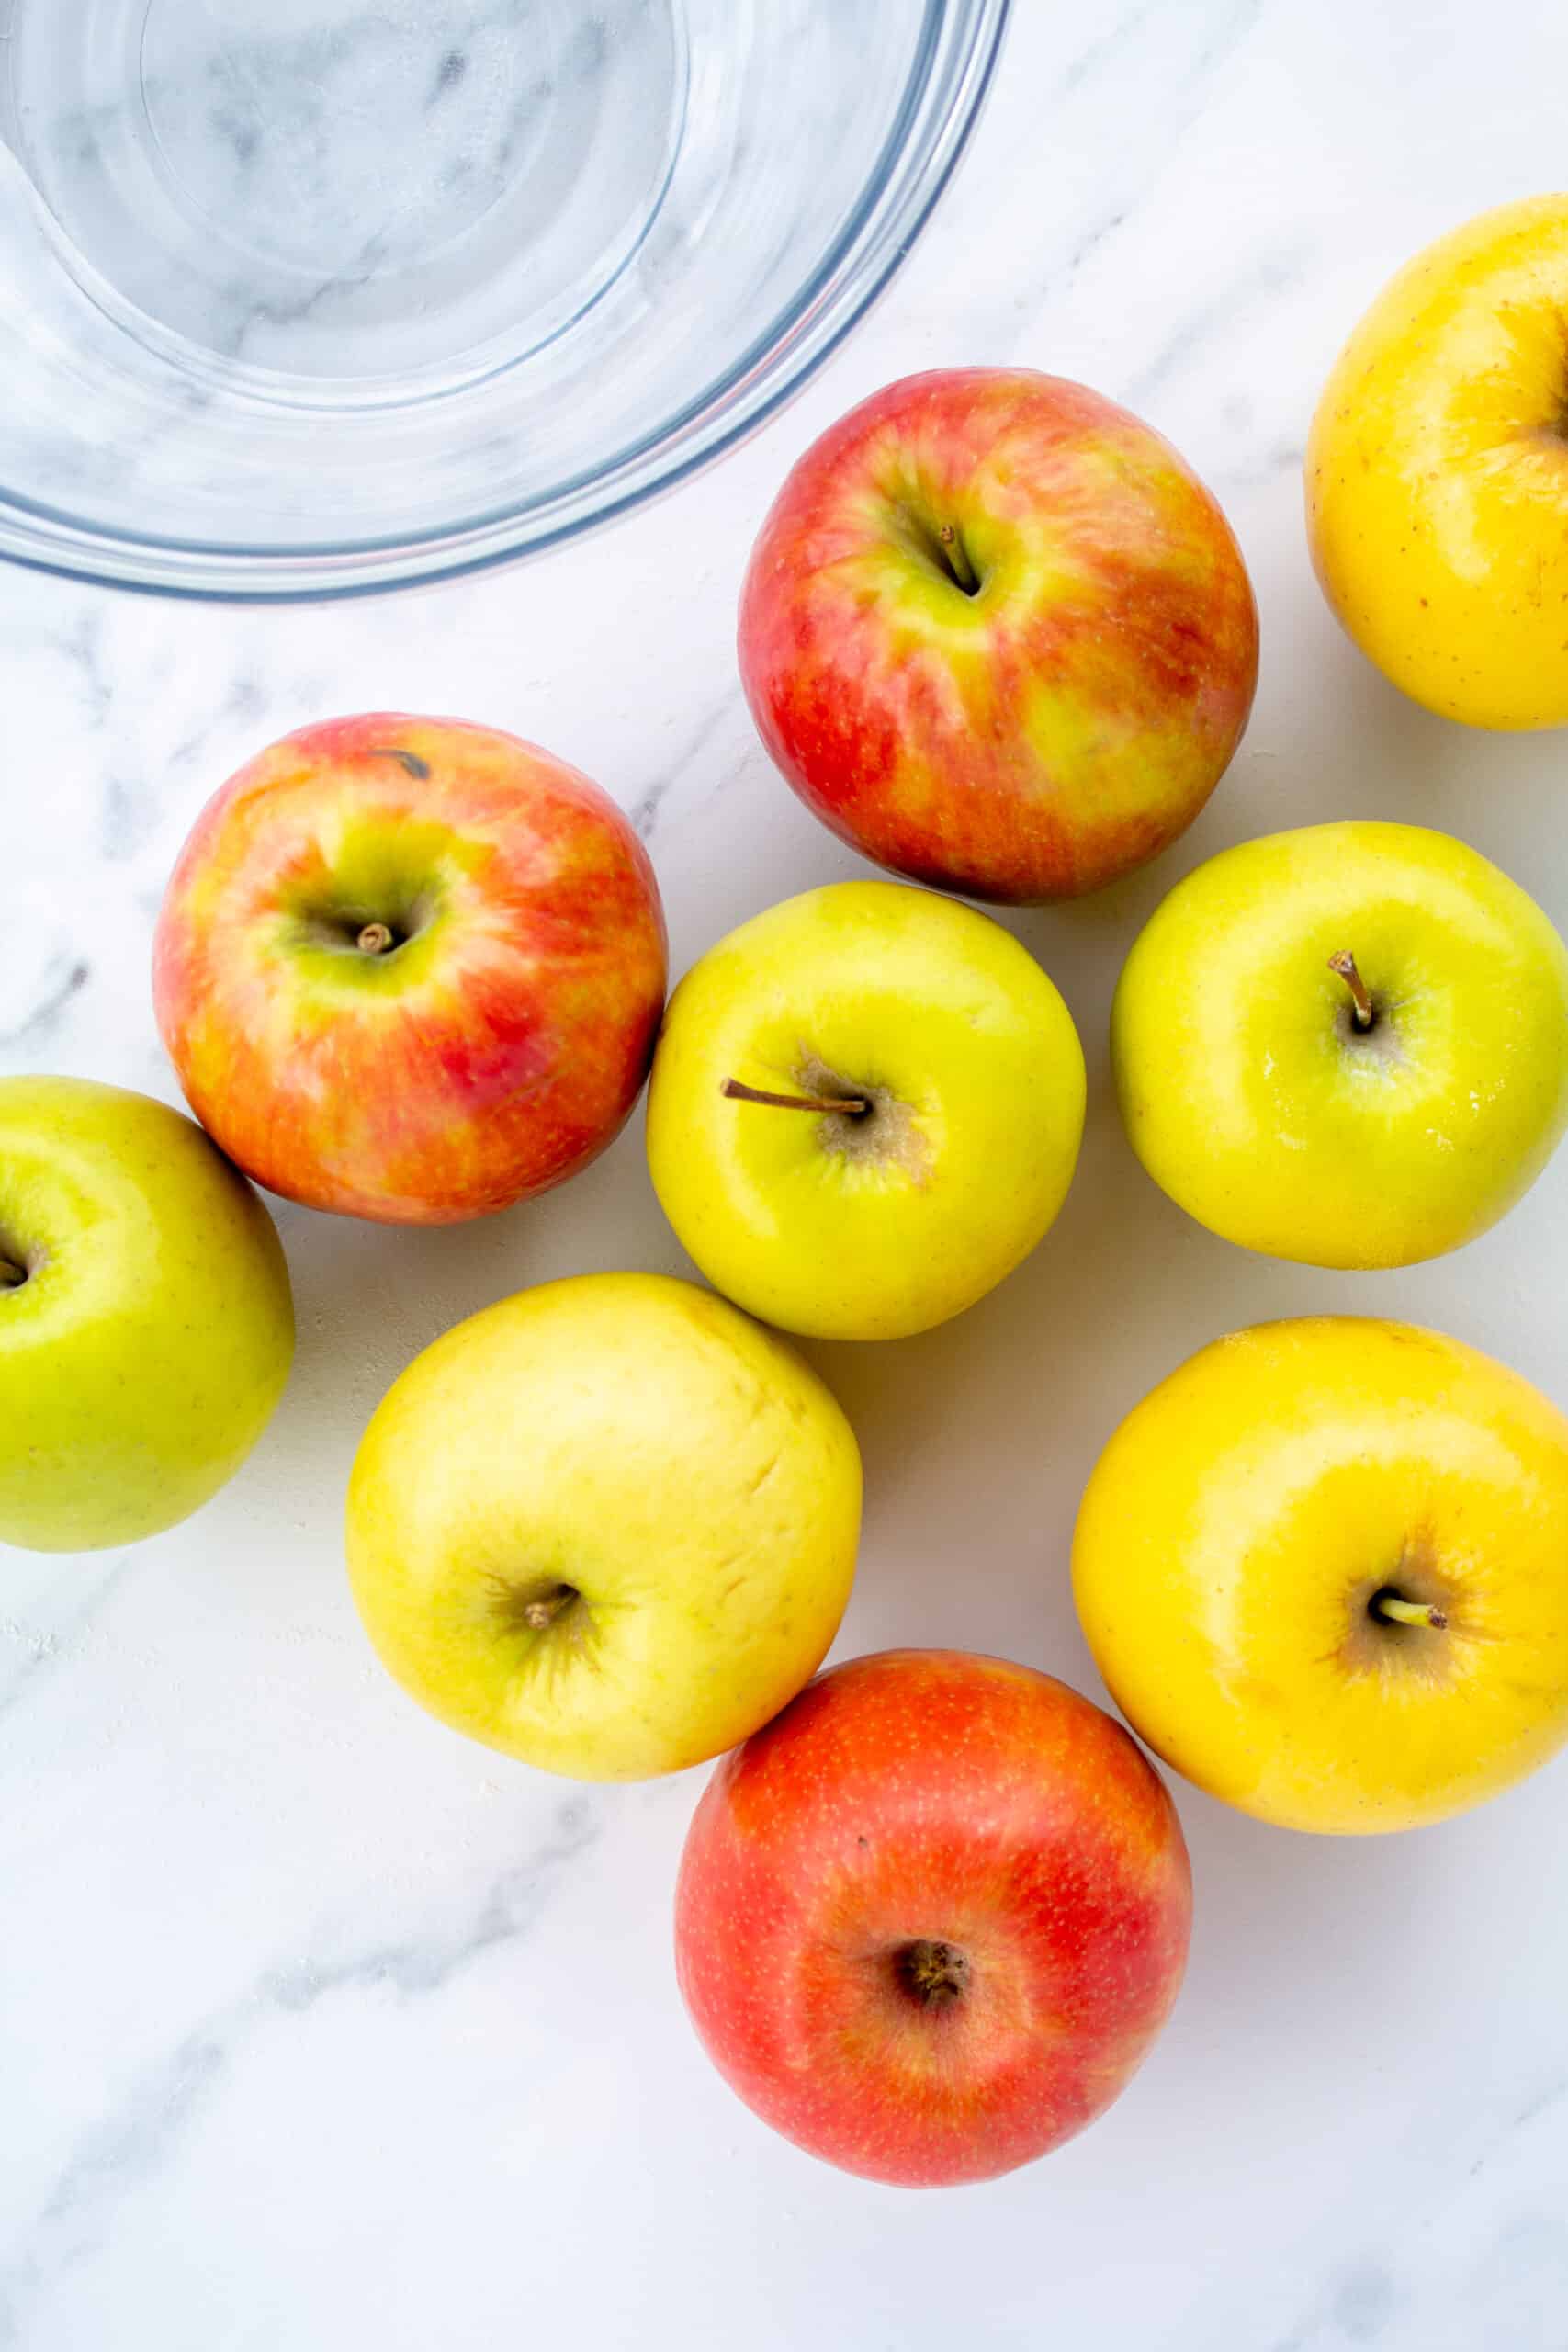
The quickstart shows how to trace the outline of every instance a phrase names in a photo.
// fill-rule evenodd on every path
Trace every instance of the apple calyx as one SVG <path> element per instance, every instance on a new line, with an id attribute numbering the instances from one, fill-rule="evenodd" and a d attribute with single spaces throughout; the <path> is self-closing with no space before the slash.
<path id="1" fill-rule="evenodd" d="M 1352 1000 L 1352 1022 L 1356 1030 L 1364 1033 L 1373 1028 L 1377 1018 L 1376 1009 L 1357 966 L 1353 954 L 1348 951 L 1338 951 L 1328 958 L 1328 967 L 1345 981 Z"/>
<path id="2" fill-rule="evenodd" d="M 928 2010 L 943 2009 L 967 1991 L 969 1966 L 967 1956 L 960 1948 L 940 1939 L 920 1939 L 900 1947 L 893 1955 L 896 1973 L 901 1988 Z"/>
<path id="3" fill-rule="evenodd" d="M 1447 1628 L 1449 1621 L 1446 1612 L 1436 1605 L 1412 1601 L 1392 1589 L 1383 1589 L 1374 1594 L 1369 1605 L 1370 1613 L 1387 1622 L 1440 1631 Z"/>
<path id="4" fill-rule="evenodd" d="M 385 955 L 398 944 L 389 926 L 378 921 L 373 921 L 364 925 L 355 937 L 355 946 L 359 951 L 368 956 Z"/>
<path id="5" fill-rule="evenodd" d="M 864 1097 L 830 1097 L 820 1095 L 793 1095 L 757 1089 L 728 1077 L 721 1086 L 721 1093 L 727 1098 L 766 1106 L 823 1114 L 835 1114 L 856 1117 L 866 1115 L 872 1106 Z"/>
<path id="6" fill-rule="evenodd" d="M 563 1583 L 524 1604 L 519 1611 L 521 1622 L 532 1630 L 544 1632 L 567 1610 L 581 1597 L 575 1586 Z"/>

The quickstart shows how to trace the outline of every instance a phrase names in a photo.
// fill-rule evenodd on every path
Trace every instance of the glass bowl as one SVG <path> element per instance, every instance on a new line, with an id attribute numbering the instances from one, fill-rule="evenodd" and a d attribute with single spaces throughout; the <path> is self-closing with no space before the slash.
<path id="1" fill-rule="evenodd" d="M 628 506 L 712 458 L 795 390 L 867 306 L 908 250 L 959 155 L 992 71 L 1007 0 L 0 0 L 0 554 L 95 580 L 201 596 L 263 598 L 351 593 L 457 572 L 549 543 Z"/>

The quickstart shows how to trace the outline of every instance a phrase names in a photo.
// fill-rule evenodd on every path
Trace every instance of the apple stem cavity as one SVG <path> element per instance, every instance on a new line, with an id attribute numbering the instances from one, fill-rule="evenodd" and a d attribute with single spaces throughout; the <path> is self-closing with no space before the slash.
<path id="1" fill-rule="evenodd" d="M 1363 1033 L 1369 1031 L 1376 1024 L 1376 1011 L 1371 996 L 1359 973 L 1353 955 L 1348 951 L 1339 951 L 1328 958 L 1328 967 L 1345 981 L 1352 1000 L 1352 1017 L 1355 1028 Z"/>
<path id="2" fill-rule="evenodd" d="M 958 587 L 969 597 L 978 593 L 979 582 L 953 524 L 944 522 L 940 526 L 938 535 L 944 562 Z"/>
<path id="3" fill-rule="evenodd" d="M 857 1117 L 865 1115 L 872 1107 L 866 1098 L 786 1094 L 757 1089 L 728 1077 L 722 1084 L 721 1092 L 727 1098 L 766 1106 L 823 1114 L 836 1114 Z"/>
<path id="4" fill-rule="evenodd" d="M 966 1992 L 969 1964 L 966 1954 L 961 1949 L 941 1940 L 921 1939 L 899 1948 L 894 1957 L 896 1973 L 902 1988 L 928 2010 L 943 2008 Z"/>
<path id="5" fill-rule="evenodd" d="M 581 1597 L 577 1589 L 568 1584 L 559 1584 L 545 1594 L 536 1598 L 524 1604 L 519 1612 L 523 1623 L 532 1630 L 542 1632 L 546 1630 Z"/>
<path id="6" fill-rule="evenodd" d="M 1419 1626 L 1439 1631 L 1446 1629 L 1449 1622 L 1445 1611 L 1437 1606 L 1410 1600 L 1396 1592 L 1384 1590 L 1374 1595 L 1370 1605 L 1372 1613 L 1385 1621 L 1404 1625 Z"/>
<path id="7" fill-rule="evenodd" d="M 358 950 L 367 956 L 382 956 L 396 944 L 392 930 L 383 922 L 377 921 L 365 924 L 357 933 L 355 944 Z"/>
<path id="8" fill-rule="evenodd" d="M 29 1279 L 28 1270 L 24 1266 L 7 1258 L 0 1257 L 0 1291 L 12 1291 L 24 1286 Z"/>

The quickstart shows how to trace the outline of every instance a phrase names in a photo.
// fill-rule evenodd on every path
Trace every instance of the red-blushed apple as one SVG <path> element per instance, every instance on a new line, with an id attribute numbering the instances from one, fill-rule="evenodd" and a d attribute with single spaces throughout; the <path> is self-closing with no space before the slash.
<path id="1" fill-rule="evenodd" d="M 830 828 L 867 856 L 909 878 L 988 900 L 1037 903 L 1092 891 L 1156 855 L 1194 820 L 1228 764 L 1247 723 L 1258 673 L 1258 621 L 1250 583 L 1235 540 L 1217 503 L 1168 443 L 1124 410 L 1082 385 L 1019 368 L 937 370 L 888 385 L 830 428 L 798 461 L 764 523 L 744 582 L 738 641 L 744 690 L 768 751 L 798 794 Z"/>
<path id="2" fill-rule="evenodd" d="M 154 1001 L 161 1032 L 193 1110 L 222 1149 L 262 1185 L 312 1206 L 389 1222 L 446 1224 L 497 1211 L 563 1181 L 597 1155 L 623 1125 L 645 1079 L 662 1008 L 667 969 L 664 922 L 652 867 L 626 818 L 596 785 L 560 760 L 508 734 L 457 721 L 379 713 L 313 726 L 281 740 L 243 767 L 206 807 L 176 863 L 155 933 Z"/>
<path id="3" fill-rule="evenodd" d="M 1117 2097 L 1168 2015 L 1183 1974 L 1190 1926 L 1190 1873 L 1179 1820 L 1162 1781 L 1129 1736 L 1091 1702 L 1054 1679 L 1016 1663 L 948 1651 L 894 1651 L 854 1660 L 826 1672 L 717 1768 L 693 1816 L 675 1899 L 678 1980 L 700 2038 L 728 2084 L 761 2118 L 806 2150 L 854 2173 L 900 2186 L 937 2186 L 990 2178 L 1042 2155 L 1084 2127 Z"/>

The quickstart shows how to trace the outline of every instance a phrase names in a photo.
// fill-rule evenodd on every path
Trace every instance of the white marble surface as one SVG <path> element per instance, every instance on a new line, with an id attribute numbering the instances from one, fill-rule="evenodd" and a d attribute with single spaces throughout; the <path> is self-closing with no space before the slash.
<path id="1" fill-rule="evenodd" d="M 707 2352 L 931 2352 L 1045 2345 L 1108 2352 L 1559 2352 L 1568 2339 L 1567 1761 L 1481 1815 L 1398 1841 L 1315 1841 L 1269 1831 L 1179 1790 L 1197 1871 L 1198 1919 L 1189 1984 L 1166 2039 L 1121 2105 L 1070 2149 L 998 2185 L 931 2199 L 851 2182 L 774 2142 L 707 2070 L 680 2012 L 668 1947 L 671 1878 L 699 1778 L 609 1792 L 552 1782 L 461 1743 L 407 1703 L 373 1666 L 350 1609 L 338 1554 L 341 1491 L 355 1435 L 386 1381 L 440 1329 L 510 1287 L 574 1268 L 681 1263 L 649 1190 L 635 1129 L 593 1172 L 544 1204 L 479 1227 L 416 1238 L 283 1213 L 301 1308 L 299 1371 L 275 1426 L 234 1487 L 185 1530 L 122 1555 L 0 1563 L 0 2344 L 31 2352 L 475 2352 L 509 2342 Z M 1085 1161 L 1062 1222 L 1026 1270 L 955 1327 L 900 1347 L 812 1351 L 858 1422 L 870 1474 L 866 1549 L 840 1652 L 911 1641 L 998 1648 L 1096 1688 L 1067 1601 L 1066 1541 L 1079 1485 L 1116 1416 L 1160 1374 L 1222 1327 L 1318 1306 L 1410 1314 L 1487 1345 L 1568 1399 L 1564 1159 L 1496 1234 L 1429 1270 L 1343 1278 L 1250 1261 L 1184 1222 L 1131 1161 L 1107 1094 L 1103 1025 L 1119 955 L 1166 887 L 1220 845 L 1278 824 L 1362 813 L 1432 821 L 1473 840 L 1568 920 L 1563 742 L 1476 738 L 1408 708 L 1338 639 L 1303 548 L 1297 464 L 1314 394 L 1343 331 L 1394 262 L 1485 203 L 1561 183 L 1568 19 L 1543 0 L 1145 0 L 1066 9 L 1022 0 L 998 94 L 961 180 L 893 293 L 803 401 L 714 475 L 605 535 L 515 572 L 367 606 L 265 613 L 137 603 L 17 573 L 0 578 L 6 916 L 0 945 L 3 1064 L 96 1074 L 172 1095 L 147 1001 L 148 934 L 167 867 L 201 799 L 247 752 L 309 718 L 388 703 L 488 718 L 558 747 L 636 809 L 667 891 L 677 967 L 771 897 L 857 869 L 772 775 L 745 719 L 731 658 L 732 607 L 747 541 L 784 465 L 820 425 L 888 376 L 941 361 L 1026 360 L 1080 376 L 1141 408 L 1189 453 L 1228 504 L 1260 593 L 1265 659 L 1252 732 L 1208 814 L 1158 868 L 1089 904 L 1020 919 L 1083 1027 L 1093 1089 Z"/>

